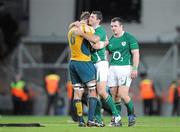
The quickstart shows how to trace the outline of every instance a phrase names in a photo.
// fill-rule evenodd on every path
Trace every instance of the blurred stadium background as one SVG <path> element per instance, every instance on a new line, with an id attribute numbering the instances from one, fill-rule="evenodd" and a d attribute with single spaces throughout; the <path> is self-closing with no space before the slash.
<path id="1" fill-rule="evenodd" d="M 106 28 L 108 36 L 111 36 L 110 25 L 110 20 L 115 16 L 121 16 L 125 21 L 125 30 L 133 34 L 138 39 L 140 46 L 141 61 L 140 63 L 139 72 L 147 72 L 151 79 L 155 80 L 157 93 L 162 100 L 161 111 L 161 116 L 170 116 L 172 107 L 167 101 L 168 89 L 170 82 L 176 79 L 180 73 L 180 64 L 179 57 L 180 41 L 175 41 L 177 38 L 176 26 L 180 26 L 180 0 L 0 0 L 0 7 L 1 13 L 5 12 L 10 14 L 18 26 L 18 28 L 14 34 L 17 38 L 13 41 L 13 37 L 7 38 L 12 41 L 5 41 L 5 37 L 8 37 L 8 33 L 11 33 L 13 29 L 6 34 L 2 31 L 7 29 L 11 24 L 6 24 L 10 21 L 5 21 L 6 25 L 3 27 L 3 22 L 1 16 L 0 39 L 0 114 L 12 114 L 12 104 L 10 90 L 10 83 L 14 75 L 18 73 L 21 73 L 28 84 L 39 95 L 34 97 L 33 115 L 44 115 L 47 99 L 43 85 L 44 74 L 53 69 L 61 76 L 61 91 L 67 105 L 68 102 L 65 85 L 69 78 L 68 73 L 68 60 L 69 56 L 67 38 L 68 25 L 73 21 L 77 20 L 81 11 L 88 10 L 88 11 L 97 10 L 101 10 L 104 16 L 104 21 L 103 25 Z M 143 115 L 142 108 L 142 101 L 138 98 L 139 90 L 138 85 L 140 80 L 138 77 L 132 84 L 131 92 L 135 103 L 136 114 L 139 116 Z M 68 107 L 65 104 L 64 113 L 66 116 Z"/>

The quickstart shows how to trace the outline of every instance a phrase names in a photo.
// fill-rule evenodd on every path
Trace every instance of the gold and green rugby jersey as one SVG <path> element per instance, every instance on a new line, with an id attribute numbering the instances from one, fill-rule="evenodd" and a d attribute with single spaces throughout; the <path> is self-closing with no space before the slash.
<path id="1" fill-rule="evenodd" d="M 69 30 L 68 35 L 68 39 L 69 45 L 71 52 L 71 58 L 70 58 L 71 60 L 82 61 L 91 61 L 91 57 L 90 46 L 89 42 L 82 37 L 78 35 L 76 35 L 75 36 L 74 31 L 77 30 L 77 27 L 73 27 Z M 94 29 L 91 27 L 85 24 L 82 24 L 80 27 L 82 30 L 83 31 L 88 34 L 92 34 L 94 33 Z"/>

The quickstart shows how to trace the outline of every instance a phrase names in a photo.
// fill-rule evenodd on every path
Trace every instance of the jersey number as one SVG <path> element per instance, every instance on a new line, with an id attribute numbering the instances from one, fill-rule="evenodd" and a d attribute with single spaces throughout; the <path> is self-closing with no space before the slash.
<path id="1" fill-rule="evenodd" d="M 72 32 L 70 39 L 70 43 L 72 44 L 75 44 L 75 36 Z"/>

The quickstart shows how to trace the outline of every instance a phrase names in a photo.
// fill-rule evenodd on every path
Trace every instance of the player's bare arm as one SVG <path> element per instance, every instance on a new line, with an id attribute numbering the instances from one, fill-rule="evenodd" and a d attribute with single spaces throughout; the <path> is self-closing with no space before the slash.
<path id="1" fill-rule="evenodd" d="M 91 42 L 96 43 L 100 41 L 100 37 L 96 35 L 92 34 L 88 34 L 84 32 L 79 28 L 78 27 L 78 31 L 75 33 L 78 33 L 78 35 L 82 36 L 82 37 Z"/>
<path id="2" fill-rule="evenodd" d="M 106 41 L 100 41 L 96 43 L 95 44 L 91 43 L 92 48 L 97 49 L 101 49 L 105 47 L 109 44 L 109 41 L 106 35 Z"/>
<path id="3" fill-rule="evenodd" d="M 139 59 L 139 49 L 133 49 L 135 50 L 131 50 L 131 51 L 133 58 L 133 65 L 131 74 L 131 78 L 134 79 L 137 77 L 138 73 L 137 69 L 138 71 Z"/>

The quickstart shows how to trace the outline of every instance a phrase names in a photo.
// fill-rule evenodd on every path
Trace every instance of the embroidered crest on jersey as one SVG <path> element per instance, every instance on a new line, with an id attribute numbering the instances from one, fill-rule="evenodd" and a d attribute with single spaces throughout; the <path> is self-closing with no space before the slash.
<path id="1" fill-rule="evenodd" d="M 120 45 L 125 46 L 126 45 L 126 41 L 124 41 L 120 43 L 122 44 Z"/>

